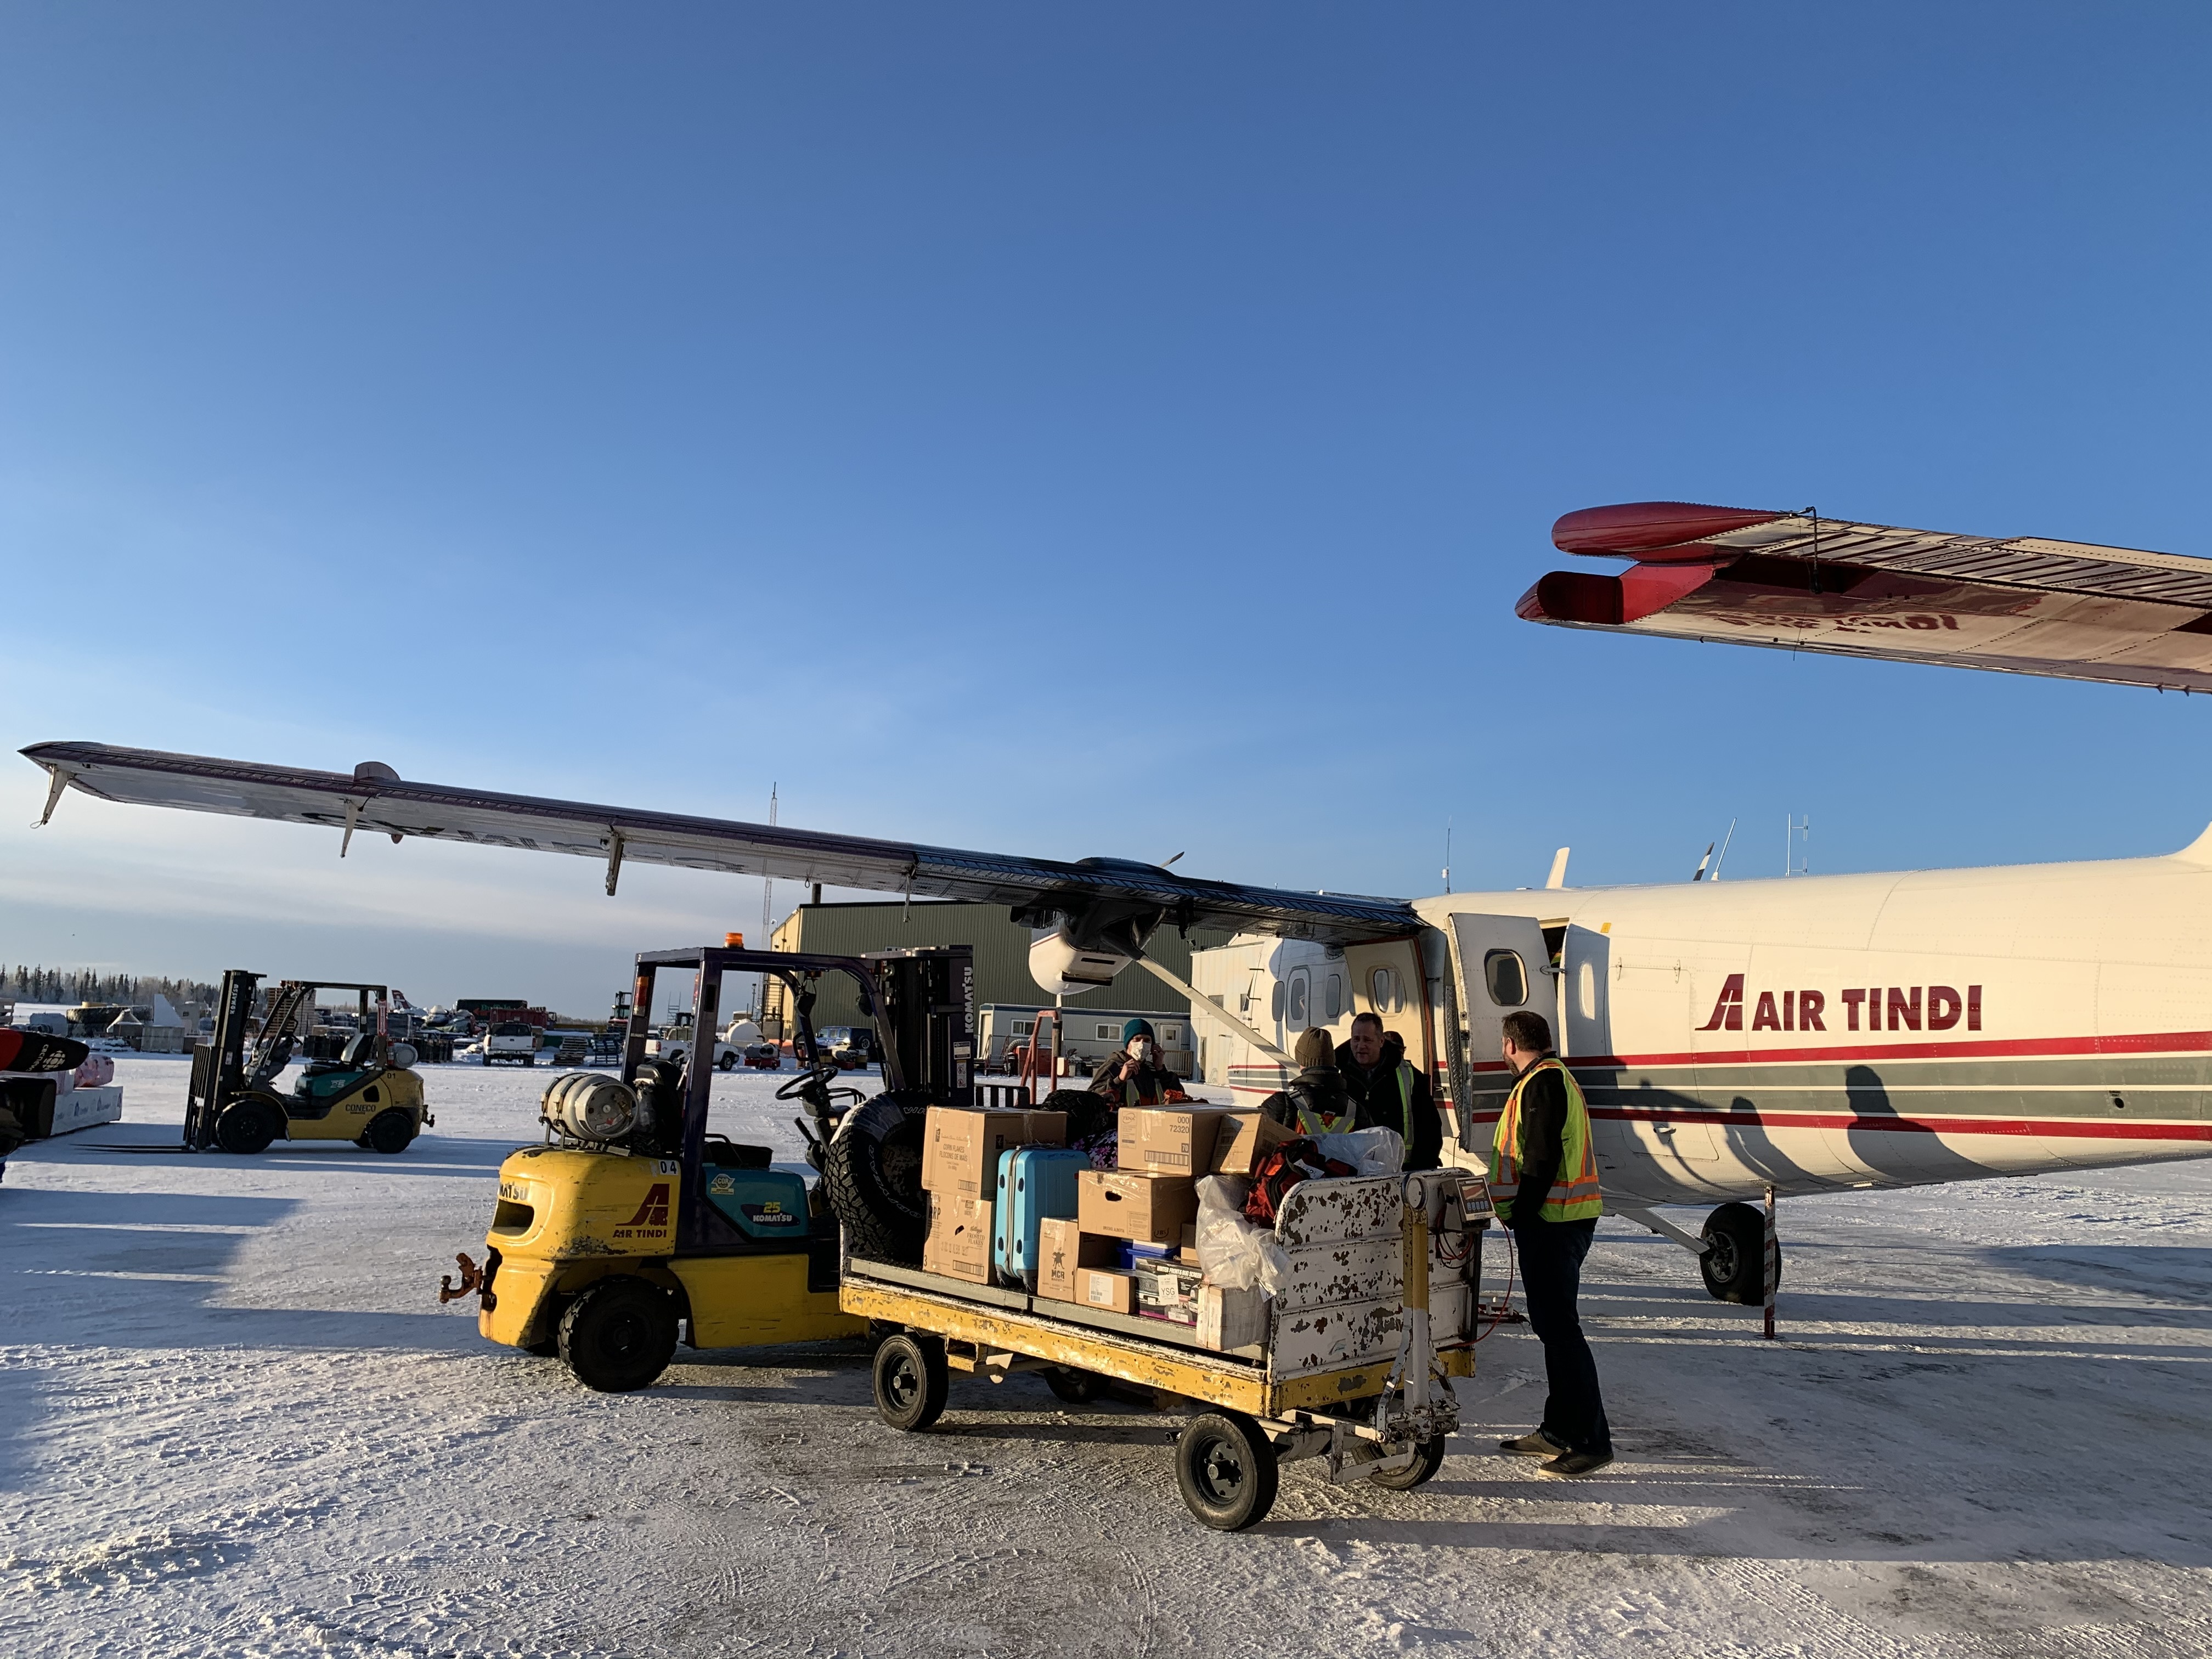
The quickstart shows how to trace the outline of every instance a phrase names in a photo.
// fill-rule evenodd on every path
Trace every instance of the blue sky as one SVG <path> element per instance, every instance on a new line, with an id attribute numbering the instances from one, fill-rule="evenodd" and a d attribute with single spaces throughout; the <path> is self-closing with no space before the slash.
<path id="1" fill-rule="evenodd" d="M 0 9 L 0 555 L 16 605 L 0 677 L 4 747 L 65 737 L 344 769 L 373 757 L 410 776 L 755 818 L 776 782 L 787 822 L 1053 856 L 1186 854 L 1192 873 L 1407 896 L 1435 890 L 1448 817 L 1457 888 L 1534 884 L 1565 842 L 1576 884 L 1681 878 L 1733 817 L 1732 874 L 1779 870 L 1784 815 L 1810 815 L 1816 872 L 2123 855 L 2178 848 L 2212 818 L 2205 708 L 2144 692 L 1571 634 L 1512 618 L 1565 510 L 1661 496 L 2212 555 L 2202 532 L 2212 16 L 2198 7 L 726 6 L 264 6 Z M 416 1000 L 520 993 L 595 1010 L 633 952 L 758 924 L 756 884 L 636 870 L 611 902 L 586 862 L 379 842 L 340 862 L 321 832 L 69 803 L 33 832 L 43 779 L 20 761 L 0 783 L 0 958 L 207 975 L 226 965 L 397 979 Z"/>

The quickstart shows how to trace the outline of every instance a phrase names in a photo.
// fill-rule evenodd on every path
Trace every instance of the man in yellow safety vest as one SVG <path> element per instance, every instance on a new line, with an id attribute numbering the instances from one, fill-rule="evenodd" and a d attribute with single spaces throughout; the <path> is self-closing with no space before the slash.
<path id="1" fill-rule="evenodd" d="M 1578 1322 L 1579 1274 L 1602 1208 L 1586 1103 L 1577 1080 L 1552 1050 L 1552 1033 L 1542 1016 L 1523 1009 L 1504 1017 L 1500 1053 L 1516 1079 L 1504 1106 L 1493 1140 L 1489 1177 L 1497 1215 L 1514 1234 L 1529 1328 L 1543 1344 L 1549 1390 L 1541 1425 L 1532 1433 L 1500 1442 L 1506 1453 L 1544 1458 L 1544 1473 L 1572 1477 L 1593 1473 L 1613 1461 L 1613 1449 L 1593 1355 Z"/>

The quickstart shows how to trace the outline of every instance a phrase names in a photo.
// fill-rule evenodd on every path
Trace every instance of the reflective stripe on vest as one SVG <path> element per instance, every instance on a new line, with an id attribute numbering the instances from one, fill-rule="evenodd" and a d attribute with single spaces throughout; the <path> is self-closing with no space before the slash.
<path id="1" fill-rule="evenodd" d="M 1293 1094 L 1291 1098 L 1296 1107 L 1297 1127 L 1301 1133 L 1309 1137 L 1348 1133 L 1357 1127 L 1357 1107 L 1350 1104 L 1340 1118 L 1332 1118 L 1324 1114 L 1311 1111 L 1297 1102 L 1297 1097 Z"/>
<path id="2" fill-rule="evenodd" d="M 1538 1218 L 1547 1221 L 1570 1221 L 1596 1218 L 1603 1213 L 1602 1200 L 1591 1140 L 1586 1102 L 1577 1082 L 1559 1058 L 1548 1056 L 1529 1067 L 1514 1084 L 1499 1116 L 1492 1149 L 1490 1182 L 1493 1204 L 1500 1221 L 1510 1221 L 1524 1158 L 1520 1109 L 1522 1092 L 1540 1071 L 1556 1070 L 1564 1082 L 1567 1100 L 1558 1176 L 1538 1210 Z"/>

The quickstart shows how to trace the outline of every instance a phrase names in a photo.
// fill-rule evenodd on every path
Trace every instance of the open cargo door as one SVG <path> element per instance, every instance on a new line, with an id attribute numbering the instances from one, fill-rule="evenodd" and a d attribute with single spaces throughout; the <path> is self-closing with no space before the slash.
<path id="1" fill-rule="evenodd" d="M 1559 1027 L 1556 977 L 1549 972 L 1551 955 L 1541 924 L 1534 918 L 1459 913 L 1450 918 L 1468 1074 L 1468 1097 L 1457 1112 L 1462 1148 L 1471 1151 L 1486 1145 L 1512 1081 L 1499 1054 L 1503 1019 L 1507 1014 L 1526 1009 L 1542 1014 L 1556 1036 Z"/>

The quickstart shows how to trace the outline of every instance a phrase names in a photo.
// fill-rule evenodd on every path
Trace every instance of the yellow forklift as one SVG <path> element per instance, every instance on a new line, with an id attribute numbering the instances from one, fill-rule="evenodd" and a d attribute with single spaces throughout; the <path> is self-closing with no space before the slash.
<path id="1" fill-rule="evenodd" d="M 263 975 L 235 969 L 225 972 L 213 1041 L 195 1046 L 184 1131 L 184 1147 L 249 1155 L 261 1152 L 279 1137 L 294 1141 L 350 1141 L 363 1149 L 392 1155 L 405 1151 L 423 1127 L 435 1123 L 427 1107 L 412 1046 L 389 1039 L 387 988 L 356 982 L 283 981 L 273 990 L 252 1054 L 246 1052 L 252 1008 Z M 359 1026 L 337 1058 L 311 1061 L 288 1094 L 274 1085 L 311 1028 L 318 993 L 324 990 L 353 991 L 358 997 Z"/>
<path id="2" fill-rule="evenodd" d="M 927 1216 L 920 1181 L 926 1108 L 973 1104 L 973 954 L 966 945 L 846 957 L 750 951 L 729 945 L 639 954 L 621 1074 L 568 1073 L 548 1085 L 540 1107 L 545 1141 L 504 1160 L 483 1267 L 461 1255 L 459 1280 L 441 1280 L 441 1301 L 477 1295 L 481 1334 L 495 1342 L 562 1358 L 586 1387 L 611 1393 L 644 1389 L 661 1374 L 681 1340 L 699 1349 L 858 1338 L 869 1328 L 837 1305 L 843 1244 L 895 1261 L 918 1261 Z M 794 1049 L 802 1068 L 775 1097 L 799 1103 L 812 1183 L 804 1166 L 777 1165 L 769 1147 L 738 1144 L 708 1130 L 713 1065 L 646 1058 L 656 977 L 662 969 L 690 969 L 696 1030 L 716 1028 L 726 973 L 758 971 L 782 981 L 795 1013 Z M 848 975 L 881 1038 L 884 1091 L 872 1100 L 848 1085 L 811 1023 L 823 975 Z"/>

